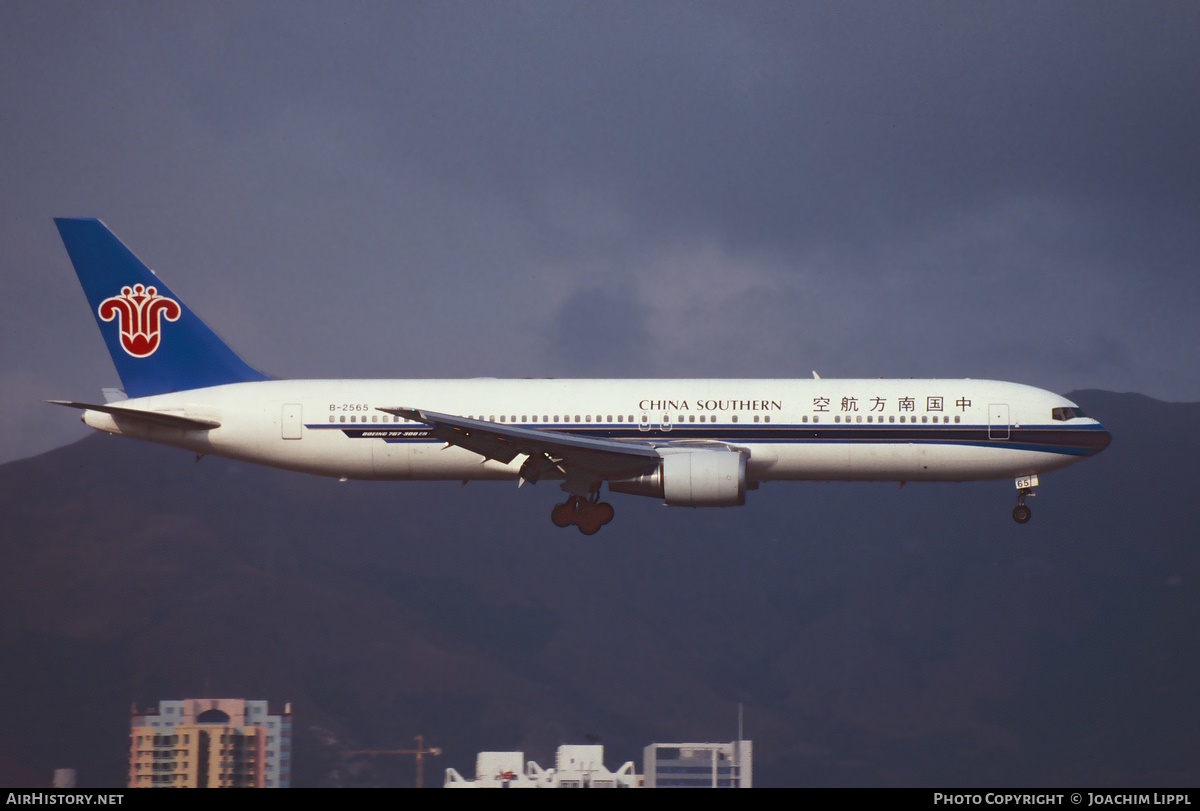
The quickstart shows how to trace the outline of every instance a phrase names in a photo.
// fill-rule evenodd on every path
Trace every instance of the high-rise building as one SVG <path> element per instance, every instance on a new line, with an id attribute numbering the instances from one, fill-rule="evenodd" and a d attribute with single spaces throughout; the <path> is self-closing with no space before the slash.
<path id="1" fill-rule="evenodd" d="M 283 715 L 269 715 L 266 700 L 222 699 L 161 700 L 157 711 L 139 712 L 134 706 L 131 719 L 129 787 L 170 787 L 193 788 L 238 787 L 289 787 L 291 778 L 292 707 L 286 703 Z"/>
<path id="2" fill-rule="evenodd" d="M 752 741 L 740 740 L 729 743 L 662 743 L 652 744 L 644 748 L 644 778 L 646 788 L 690 787 L 735 788 L 752 788 Z"/>

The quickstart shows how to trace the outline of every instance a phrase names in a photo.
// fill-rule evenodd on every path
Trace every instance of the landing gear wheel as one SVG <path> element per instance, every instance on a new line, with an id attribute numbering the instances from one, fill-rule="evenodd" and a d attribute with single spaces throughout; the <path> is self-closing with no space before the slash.
<path id="1" fill-rule="evenodd" d="M 593 535 L 599 531 L 602 525 L 600 517 L 595 510 L 589 510 L 580 515 L 577 520 L 577 527 L 581 533 L 586 536 Z"/>
<path id="2" fill-rule="evenodd" d="M 1012 510 L 1012 516 L 1015 522 L 1019 524 L 1025 524 L 1031 519 L 1031 510 L 1024 504 L 1019 504 Z"/>
<path id="3" fill-rule="evenodd" d="M 557 527 L 564 528 L 574 524 L 576 519 L 573 505 L 569 503 L 556 504 L 551 513 L 551 520 Z"/>
<path id="4" fill-rule="evenodd" d="M 561 529 L 574 524 L 582 534 L 590 536 L 595 534 L 603 526 L 612 521 L 615 513 L 614 509 L 610 504 L 599 501 L 598 491 L 593 491 L 590 496 L 571 495 L 562 503 L 555 506 L 551 513 L 552 522 Z"/>

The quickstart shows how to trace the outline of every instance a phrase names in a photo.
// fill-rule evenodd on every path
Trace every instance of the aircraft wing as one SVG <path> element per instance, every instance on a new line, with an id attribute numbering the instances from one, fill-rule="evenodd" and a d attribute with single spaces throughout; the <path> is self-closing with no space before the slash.
<path id="1" fill-rule="evenodd" d="M 506 464 L 522 453 L 530 457 L 522 469 L 522 478 L 536 482 L 540 471 L 552 466 L 566 476 L 568 481 L 601 480 L 639 475 L 652 471 L 662 458 L 651 443 L 621 441 L 584 437 L 565 432 L 526 428 L 466 418 L 417 409 L 396 407 L 376 409 L 430 426 L 430 434 L 436 438 Z"/>
<path id="2" fill-rule="evenodd" d="M 214 420 L 186 417 L 176 414 L 109 405 L 91 404 L 71 401 L 49 400 L 45 402 L 73 408 L 107 413 L 120 420 L 124 419 L 162 427 L 190 430 L 209 430 L 220 427 L 220 423 Z"/>

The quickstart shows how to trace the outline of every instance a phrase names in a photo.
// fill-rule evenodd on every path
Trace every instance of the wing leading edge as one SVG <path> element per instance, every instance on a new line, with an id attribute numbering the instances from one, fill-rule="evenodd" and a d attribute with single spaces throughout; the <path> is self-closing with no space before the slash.
<path id="1" fill-rule="evenodd" d="M 535 482 L 549 470 L 556 470 L 567 479 L 568 485 L 590 486 L 593 482 L 641 475 L 655 469 L 661 461 L 660 453 L 651 443 L 622 441 L 584 437 L 569 433 L 504 425 L 417 409 L 397 407 L 377 410 L 428 425 L 432 436 L 506 465 L 522 453 L 530 458 L 522 466 L 521 475 L 524 480 Z"/>

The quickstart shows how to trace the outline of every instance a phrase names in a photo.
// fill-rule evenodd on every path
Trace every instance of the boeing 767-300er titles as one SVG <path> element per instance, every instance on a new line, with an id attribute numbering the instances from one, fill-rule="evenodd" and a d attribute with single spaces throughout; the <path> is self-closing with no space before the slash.
<path id="1" fill-rule="evenodd" d="M 281 468 L 347 479 L 559 481 L 568 498 L 552 510 L 553 523 L 591 535 L 613 518 L 613 507 L 599 499 L 599 490 L 660 498 L 666 505 L 700 507 L 742 506 L 746 492 L 769 480 L 959 481 L 1014 478 L 1018 495 L 1012 518 L 1023 524 L 1031 515 L 1025 502 L 1041 475 L 1097 453 L 1110 443 L 1110 434 L 1065 397 L 1023 384 L 968 379 L 848 380 L 814 379 L 474 380 L 275 380 L 255 370 L 233 352 L 97 219 L 56 219 L 56 223 L 125 389 L 106 391 L 106 404 L 50 401 L 82 410 L 85 424 L 102 431 Z"/>

